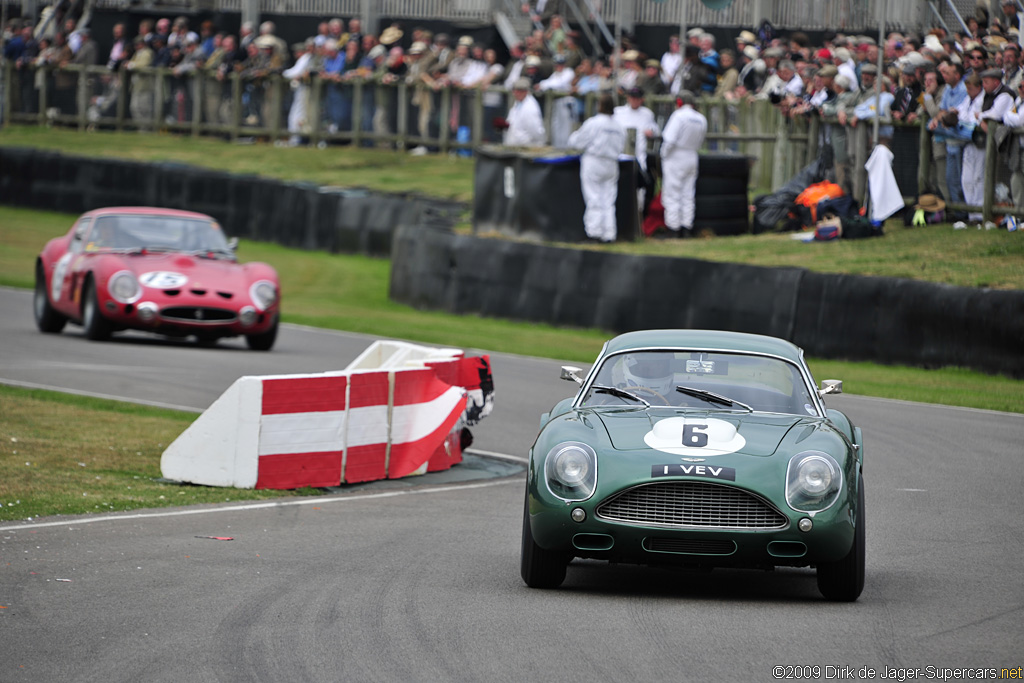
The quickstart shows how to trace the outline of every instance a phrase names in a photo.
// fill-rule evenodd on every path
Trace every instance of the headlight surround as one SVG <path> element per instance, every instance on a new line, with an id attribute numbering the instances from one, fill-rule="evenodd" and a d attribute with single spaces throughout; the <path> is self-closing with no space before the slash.
<path id="1" fill-rule="evenodd" d="M 137 278 L 133 272 L 126 270 L 122 270 L 114 274 L 109 280 L 107 286 L 108 291 L 112 298 L 121 303 L 126 304 L 134 303 L 140 298 L 142 291 L 141 287 Z"/>
<path id="2" fill-rule="evenodd" d="M 271 282 L 264 279 L 253 284 L 250 289 L 250 297 L 260 311 L 265 311 L 275 304 L 278 298 L 278 294 L 276 286 Z"/>
<path id="3" fill-rule="evenodd" d="M 550 492 L 560 499 L 568 501 L 582 501 L 592 496 L 596 488 L 597 474 L 597 457 L 595 452 L 589 445 L 579 442 L 570 441 L 560 443 L 551 449 L 546 456 L 544 466 L 546 483 Z"/>
<path id="4" fill-rule="evenodd" d="M 832 456 L 820 451 L 806 451 L 795 456 L 791 459 L 787 470 L 786 499 L 791 508 L 798 511 L 811 513 L 825 510 L 835 503 L 842 488 L 843 478 L 842 471 L 838 463 Z"/>

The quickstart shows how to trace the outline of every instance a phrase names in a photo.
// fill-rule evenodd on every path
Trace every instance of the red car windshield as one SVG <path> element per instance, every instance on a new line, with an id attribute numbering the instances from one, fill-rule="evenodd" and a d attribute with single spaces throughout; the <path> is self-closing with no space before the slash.
<path id="1" fill-rule="evenodd" d="M 86 241 L 87 249 L 140 249 L 145 248 L 164 251 L 203 252 L 230 252 L 226 237 L 216 224 L 201 219 L 160 216 L 134 215 L 114 215 L 97 218 Z"/>

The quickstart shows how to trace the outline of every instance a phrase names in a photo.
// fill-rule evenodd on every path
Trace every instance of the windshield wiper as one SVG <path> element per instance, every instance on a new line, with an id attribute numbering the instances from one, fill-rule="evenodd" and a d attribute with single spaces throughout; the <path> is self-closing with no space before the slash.
<path id="1" fill-rule="evenodd" d="M 651 407 L 650 403 L 638 396 L 630 392 L 612 386 L 600 385 L 595 385 L 590 388 L 595 393 L 607 393 L 622 398 L 630 399 L 643 404 L 646 407 Z"/>
<path id="2" fill-rule="evenodd" d="M 735 400 L 709 391 L 683 386 L 677 386 L 676 391 L 683 394 L 706 401 L 706 402 L 725 406 L 737 406 L 743 408 L 749 412 L 753 412 L 753 408 L 746 404 Z"/>

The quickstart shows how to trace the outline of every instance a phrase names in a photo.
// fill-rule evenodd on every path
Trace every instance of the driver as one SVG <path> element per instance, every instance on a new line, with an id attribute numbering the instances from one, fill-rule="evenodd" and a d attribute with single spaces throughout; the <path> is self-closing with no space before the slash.
<path id="1" fill-rule="evenodd" d="M 119 240 L 119 234 L 116 226 L 113 221 L 100 219 L 97 224 L 91 236 L 91 242 L 90 246 L 94 248 L 110 248 L 118 246 Z"/>
<path id="2" fill-rule="evenodd" d="M 637 387 L 643 387 L 654 391 L 667 398 L 675 388 L 675 378 L 671 363 L 671 353 L 647 353 L 627 354 L 624 359 L 622 368 L 627 390 Z"/>

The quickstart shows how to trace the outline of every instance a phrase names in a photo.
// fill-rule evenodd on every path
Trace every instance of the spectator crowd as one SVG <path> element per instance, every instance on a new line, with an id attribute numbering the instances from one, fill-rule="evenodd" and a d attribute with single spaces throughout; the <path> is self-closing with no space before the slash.
<path id="1" fill-rule="evenodd" d="M 32 68 L 106 65 L 103 75 L 91 77 L 87 107 L 91 121 L 115 115 L 120 100 L 138 124 L 189 122 L 198 116 L 205 124 L 267 127 L 278 114 L 286 121 L 290 145 L 306 144 L 313 129 L 331 134 L 351 132 L 356 124 L 370 137 L 394 134 L 399 119 L 394 86 L 407 86 L 409 130 L 419 137 L 412 153 L 427 154 L 442 127 L 459 137 L 474 124 L 473 109 L 483 105 L 481 140 L 521 145 L 567 147 L 572 134 L 593 111 L 585 104 L 608 92 L 619 103 L 623 125 L 636 129 L 638 158 L 652 151 L 668 118 L 687 93 L 721 99 L 732 109 L 767 100 L 789 118 L 819 117 L 822 144 L 837 183 L 853 195 L 856 130 L 877 123 L 880 143 L 890 144 L 895 126 L 912 123 L 927 128 L 930 157 L 926 190 L 949 203 L 982 204 L 986 136 L 990 125 L 1000 122 L 1000 156 L 1015 206 L 1024 208 L 1024 136 L 1012 132 L 1024 123 L 1024 75 L 1016 2 L 1002 2 L 1002 15 L 989 17 L 980 10 L 958 34 L 937 26 L 922 35 L 891 32 L 884 39 L 826 31 L 816 45 L 801 31 L 778 32 L 766 21 L 753 30 L 739 30 L 728 47 L 717 45 L 715 35 L 696 27 L 660 46 L 641 46 L 626 36 L 607 59 L 583 48 L 578 34 L 556 13 L 538 14 L 530 2 L 521 8 L 542 26 L 507 51 L 465 35 L 450 35 L 395 23 L 376 34 L 366 31 L 358 18 L 321 21 L 314 35 L 292 46 L 278 36 L 274 23 L 242 24 L 238 35 L 227 34 L 207 20 L 194 27 L 186 17 L 141 20 L 132 36 L 126 23 L 113 26 L 112 47 L 102 54 L 91 31 L 59 16 L 42 27 L 11 20 L 3 31 L 3 56 L 17 74 L 9 93 L 15 112 L 36 113 L 41 89 L 46 89 L 45 103 L 58 114 L 76 112 L 77 71 Z M 156 67 L 170 69 L 169 87 L 157 87 Z M 656 100 L 663 105 L 656 117 L 638 110 Z M 441 120 L 439 92 L 454 92 Z M 644 187 L 652 194 L 655 180 L 650 177 Z"/>

